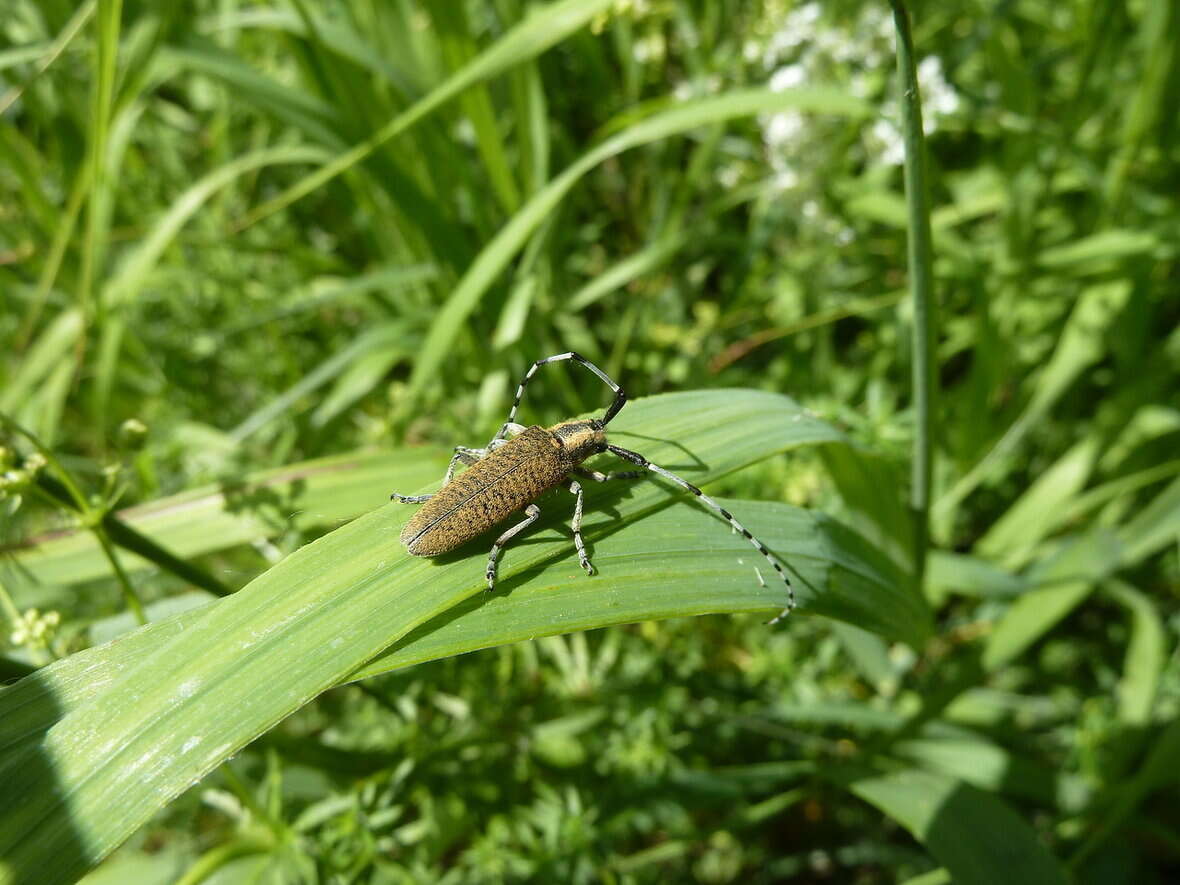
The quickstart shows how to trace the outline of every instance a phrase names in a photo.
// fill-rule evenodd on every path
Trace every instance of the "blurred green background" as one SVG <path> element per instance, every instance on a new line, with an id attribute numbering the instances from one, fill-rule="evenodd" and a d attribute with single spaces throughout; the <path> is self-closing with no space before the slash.
<path id="1" fill-rule="evenodd" d="M 905 208 L 894 30 L 889 3 L 650 0 L 555 8 L 509 0 L 366 3 L 111 3 L 4 0 L 0 29 L 0 411 L 36 436 L 61 467 L 42 467 L 27 434 L 0 426 L 0 597 L 6 679 L 181 610 L 238 588 L 324 532 L 440 475 L 451 445 L 481 445 L 502 422 L 520 374 L 536 358 L 575 348 L 635 394 L 736 387 L 787 393 L 856 443 L 854 464 L 812 447 L 764 460 L 707 486 L 713 494 L 788 503 L 832 515 L 888 549 L 881 513 L 905 503 L 914 432 Z M 326 692 L 170 804 L 94 873 L 94 881 L 786 881 L 813 882 L 1172 882 L 1179 869 L 1180 663 L 1177 658 L 1180 518 L 1179 165 L 1180 23 L 1175 3 L 1146 0 L 911 3 L 927 144 L 939 319 L 932 554 L 925 590 L 937 635 L 916 648 L 820 617 L 795 617 L 772 629 L 757 614 L 664 620 L 520 643 L 394 672 Z M 556 367 L 534 385 L 523 419 L 548 424 L 607 401 L 589 374 Z M 174 564 L 129 559 L 121 581 L 98 543 L 119 532 L 102 515 L 129 507 L 123 518 L 179 557 Z M 660 123 L 687 106 L 710 108 L 694 125 Z"/>

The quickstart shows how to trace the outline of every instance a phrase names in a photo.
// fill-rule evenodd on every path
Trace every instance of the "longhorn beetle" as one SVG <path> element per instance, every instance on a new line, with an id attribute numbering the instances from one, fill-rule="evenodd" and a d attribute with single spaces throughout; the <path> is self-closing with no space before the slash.
<path id="1" fill-rule="evenodd" d="M 695 495 L 739 532 L 767 559 L 787 586 L 788 606 L 768 623 L 777 623 L 795 607 L 794 591 L 785 570 L 760 541 L 718 503 L 694 485 L 632 451 L 608 443 L 604 429 L 626 403 L 626 392 L 598 367 L 575 352 L 566 352 L 535 361 L 521 380 L 506 421 L 484 449 L 457 446 L 438 494 L 407 497 L 393 492 L 390 499 L 423 505 L 404 526 L 400 539 L 411 555 L 436 556 L 453 550 L 523 507 L 526 517 L 499 536 L 491 548 L 486 571 L 488 590 L 494 590 L 498 559 L 504 545 L 538 519 L 540 511 L 534 501 L 545 492 L 563 484 L 577 497 L 571 525 L 580 565 L 589 575 L 594 572 L 582 539 L 583 488 L 572 474 L 598 482 L 645 476 L 644 470 L 608 474 L 581 468 L 583 460 L 607 450 L 622 459 L 661 476 Z M 548 428 L 518 425 L 514 420 L 527 385 L 540 366 L 569 359 L 588 368 L 614 392 L 614 398 L 601 419 L 564 421 Z M 455 478 L 456 465 L 461 462 L 471 467 Z"/>

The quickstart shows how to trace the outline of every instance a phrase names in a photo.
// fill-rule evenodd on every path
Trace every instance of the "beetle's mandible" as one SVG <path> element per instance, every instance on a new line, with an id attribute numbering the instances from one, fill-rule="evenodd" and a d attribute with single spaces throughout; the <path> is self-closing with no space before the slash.
<path id="1" fill-rule="evenodd" d="M 787 573 L 765 546 L 719 504 L 694 485 L 640 455 L 609 443 L 604 429 L 626 403 L 626 392 L 598 367 L 573 351 L 535 361 L 520 382 L 507 419 L 486 447 L 479 449 L 457 446 L 438 494 L 409 497 L 395 493 L 390 498 L 406 503 L 424 504 L 404 526 L 400 539 L 412 555 L 434 556 L 453 550 L 523 508 L 526 517 L 501 534 L 491 548 L 486 571 L 488 590 L 494 589 L 499 555 L 506 543 L 538 519 L 541 512 L 534 502 L 544 493 L 563 484 L 577 497 L 571 524 L 579 562 L 589 575 L 594 573 L 582 539 L 583 489 L 573 475 L 599 482 L 644 476 L 648 470 L 691 492 L 751 542 L 771 564 L 787 587 L 788 606 L 768 623 L 778 622 L 795 607 L 794 593 Z M 563 422 L 548 428 L 515 424 L 515 418 L 527 384 L 542 365 L 571 359 L 589 369 L 614 392 L 614 399 L 601 418 Z M 584 469 L 581 465 L 588 457 L 608 451 L 644 470 L 607 474 Z M 470 465 L 466 471 L 455 477 L 458 463 Z"/>

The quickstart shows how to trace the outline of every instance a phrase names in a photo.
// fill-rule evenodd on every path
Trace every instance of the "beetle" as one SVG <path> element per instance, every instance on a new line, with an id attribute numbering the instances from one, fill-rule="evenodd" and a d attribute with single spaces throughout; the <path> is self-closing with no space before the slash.
<path id="1" fill-rule="evenodd" d="M 728 522 L 766 558 L 786 585 L 789 605 L 768 623 L 774 624 L 795 609 L 795 598 L 790 579 L 779 561 L 729 511 L 692 484 L 641 455 L 608 442 L 605 429 L 627 402 L 626 392 L 601 369 L 572 350 L 535 361 L 520 381 L 508 418 L 485 448 L 456 447 L 439 492 L 431 495 L 409 496 L 393 493 L 390 499 L 423 505 L 404 526 L 400 539 L 411 555 L 436 556 L 453 550 L 524 508 L 525 518 L 502 533 L 491 547 L 485 575 L 489 591 L 495 588 L 498 559 L 505 545 L 539 518 L 541 512 L 535 502 L 545 492 L 564 484 L 577 497 L 571 525 L 579 563 L 589 576 L 594 573 L 581 533 L 584 490 L 574 475 L 599 482 L 644 476 L 652 472 L 689 491 Z M 569 360 L 588 368 L 614 392 L 614 398 L 601 418 L 564 421 L 547 428 L 514 423 L 526 386 L 542 365 Z M 643 470 L 608 474 L 581 467 L 587 458 L 607 451 Z M 454 476 L 459 463 L 470 465 L 464 473 Z"/>

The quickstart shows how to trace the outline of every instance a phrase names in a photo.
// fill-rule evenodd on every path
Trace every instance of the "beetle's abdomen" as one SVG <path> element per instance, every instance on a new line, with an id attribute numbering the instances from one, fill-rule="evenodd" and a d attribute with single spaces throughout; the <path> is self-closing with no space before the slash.
<path id="1" fill-rule="evenodd" d="M 452 550 L 480 534 L 560 483 L 567 477 L 569 470 L 561 443 L 549 432 L 539 427 L 530 427 L 454 478 L 419 509 L 404 527 L 400 539 L 411 555 L 434 556 Z"/>

